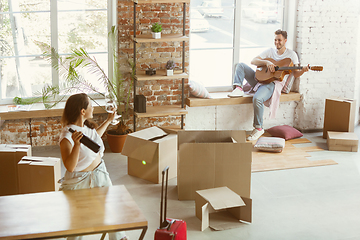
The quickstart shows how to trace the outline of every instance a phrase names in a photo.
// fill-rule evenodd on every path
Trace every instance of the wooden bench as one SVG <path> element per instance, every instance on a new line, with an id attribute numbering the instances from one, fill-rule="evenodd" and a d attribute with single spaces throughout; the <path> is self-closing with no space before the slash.
<path id="1" fill-rule="evenodd" d="M 252 103 L 252 95 L 245 95 L 244 97 L 232 98 L 227 97 L 228 92 L 221 92 L 219 93 L 211 93 L 212 98 L 211 99 L 207 99 L 192 97 L 187 98 L 185 102 L 187 106 L 192 107 L 214 106 L 225 105 L 229 105 L 248 104 Z M 281 93 L 280 102 L 295 101 L 300 101 L 301 97 L 301 93 L 291 92 L 287 94 L 283 93 L 282 95 Z"/>

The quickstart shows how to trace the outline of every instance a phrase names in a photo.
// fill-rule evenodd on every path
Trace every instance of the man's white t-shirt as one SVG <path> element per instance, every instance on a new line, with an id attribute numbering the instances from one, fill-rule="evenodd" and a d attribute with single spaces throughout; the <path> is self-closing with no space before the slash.
<path id="1" fill-rule="evenodd" d="M 299 64 L 299 60 L 297 55 L 294 51 L 287 48 L 286 48 L 285 52 L 281 55 L 278 55 L 277 50 L 278 49 L 273 48 L 269 48 L 260 54 L 259 57 L 263 59 L 266 58 L 272 58 L 273 60 L 278 61 L 282 60 L 286 58 L 290 58 L 292 61 L 292 62 L 294 65 Z"/>

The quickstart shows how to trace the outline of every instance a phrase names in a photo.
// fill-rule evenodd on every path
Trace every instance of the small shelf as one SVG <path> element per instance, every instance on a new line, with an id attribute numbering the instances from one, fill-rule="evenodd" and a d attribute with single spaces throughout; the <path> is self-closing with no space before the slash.
<path id="1" fill-rule="evenodd" d="M 164 70 L 157 70 L 155 75 L 147 75 L 146 76 L 145 71 L 139 71 L 139 73 L 135 76 L 138 81 L 155 80 L 164 80 L 171 79 L 188 78 L 189 76 L 189 75 L 181 70 L 176 70 L 174 71 L 174 75 L 168 76 L 166 75 L 166 71 Z"/>
<path id="2" fill-rule="evenodd" d="M 161 106 L 147 107 L 146 109 L 146 113 L 139 113 L 135 112 L 135 114 L 138 118 L 155 117 L 173 116 L 177 116 L 184 115 L 188 113 L 188 111 L 183 108 L 182 109 L 180 105 L 164 105 L 166 106 Z"/>
<path id="3" fill-rule="evenodd" d="M 163 42 L 180 41 L 189 41 L 189 37 L 182 34 L 161 34 L 161 38 L 157 39 L 154 38 L 153 39 L 151 34 L 142 34 L 144 35 L 139 35 L 135 37 L 134 36 L 130 36 L 133 41 L 138 43 L 153 42 Z"/>
<path id="4" fill-rule="evenodd" d="M 190 0 L 170 0 L 172 1 L 166 0 L 131 0 L 135 3 L 142 4 L 144 4 L 149 3 L 147 4 L 154 3 L 190 3 Z"/>

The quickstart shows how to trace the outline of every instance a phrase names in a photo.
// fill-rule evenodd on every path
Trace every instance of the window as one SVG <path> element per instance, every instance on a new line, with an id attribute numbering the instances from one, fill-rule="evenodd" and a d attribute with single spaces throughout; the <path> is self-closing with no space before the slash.
<path id="1" fill-rule="evenodd" d="M 274 46 L 273 40 L 274 32 L 278 29 L 283 27 L 283 14 L 284 4 L 283 0 L 192 0 L 190 7 L 190 80 L 200 82 L 211 91 L 229 91 L 231 88 L 235 63 L 242 62 L 247 63 L 250 67 L 250 61 L 264 50 Z"/>
<path id="2" fill-rule="evenodd" d="M 106 71 L 108 62 L 107 36 L 109 27 L 108 20 L 111 16 L 110 10 L 113 3 L 111 0 L 11 0 L 0 0 L 0 99 L 1 103 L 9 103 L 15 96 L 28 97 L 33 96 L 47 84 L 52 85 L 57 85 L 63 81 L 59 77 L 56 71 L 52 69 L 51 64 L 42 58 L 44 47 L 43 43 L 53 46 L 57 49 L 60 55 L 65 55 L 71 52 L 72 49 L 81 47 L 86 49 L 91 55 L 95 56 L 97 60 Z M 91 79 L 91 75 L 86 77 Z"/>

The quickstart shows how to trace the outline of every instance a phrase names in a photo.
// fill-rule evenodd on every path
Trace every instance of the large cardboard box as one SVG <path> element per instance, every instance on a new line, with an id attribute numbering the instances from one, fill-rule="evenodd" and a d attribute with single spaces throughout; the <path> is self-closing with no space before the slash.
<path id="1" fill-rule="evenodd" d="M 177 135 L 165 132 L 165 131 L 157 127 L 152 127 L 132 133 L 127 136 L 122 152 L 123 155 L 128 156 L 128 174 L 155 183 L 160 183 L 162 180 L 162 170 L 167 166 L 169 166 L 169 179 L 176 177 L 177 169 Z"/>
<path id="2" fill-rule="evenodd" d="M 18 162 L 25 156 L 31 156 L 31 150 L 32 150 L 30 145 L 16 144 L 1 144 L 0 147 L 0 196 L 17 194 L 19 193 L 18 186 Z"/>
<path id="3" fill-rule="evenodd" d="M 219 187 L 221 188 L 216 188 L 196 191 L 195 201 L 195 205 L 196 215 L 202 222 L 201 227 L 201 231 L 203 231 L 210 226 L 213 230 L 222 230 L 234 228 L 240 226 L 240 220 L 242 221 L 251 222 L 252 214 L 252 200 L 248 198 L 243 198 L 228 188 L 226 187 Z M 209 220 L 211 215 L 211 221 Z"/>
<path id="4" fill-rule="evenodd" d="M 240 130 L 212 131 L 185 131 L 178 131 L 179 150 L 178 171 L 177 181 L 178 187 L 178 196 L 179 200 L 194 200 L 196 191 L 200 190 L 226 186 L 242 197 L 250 198 L 251 178 L 252 144 L 245 140 L 246 135 L 245 131 Z"/>
<path id="5" fill-rule="evenodd" d="M 19 161 L 18 166 L 18 172 L 19 192 L 21 194 L 42 192 L 53 191 L 58 191 L 60 186 L 58 181 L 61 177 L 61 163 L 60 158 L 44 157 L 33 157 L 25 156 Z"/>
<path id="6" fill-rule="evenodd" d="M 327 141 L 328 149 L 331 151 L 342 151 L 357 152 L 358 150 L 358 138 L 356 134 L 357 133 L 349 132 L 338 132 L 328 131 Z"/>
<path id="7" fill-rule="evenodd" d="M 327 131 L 346 132 L 354 132 L 355 123 L 356 105 L 356 100 L 351 99 L 333 98 L 328 98 L 325 102 L 324 124 L 323 131 L 323 138 L 327 138 Z"/>

